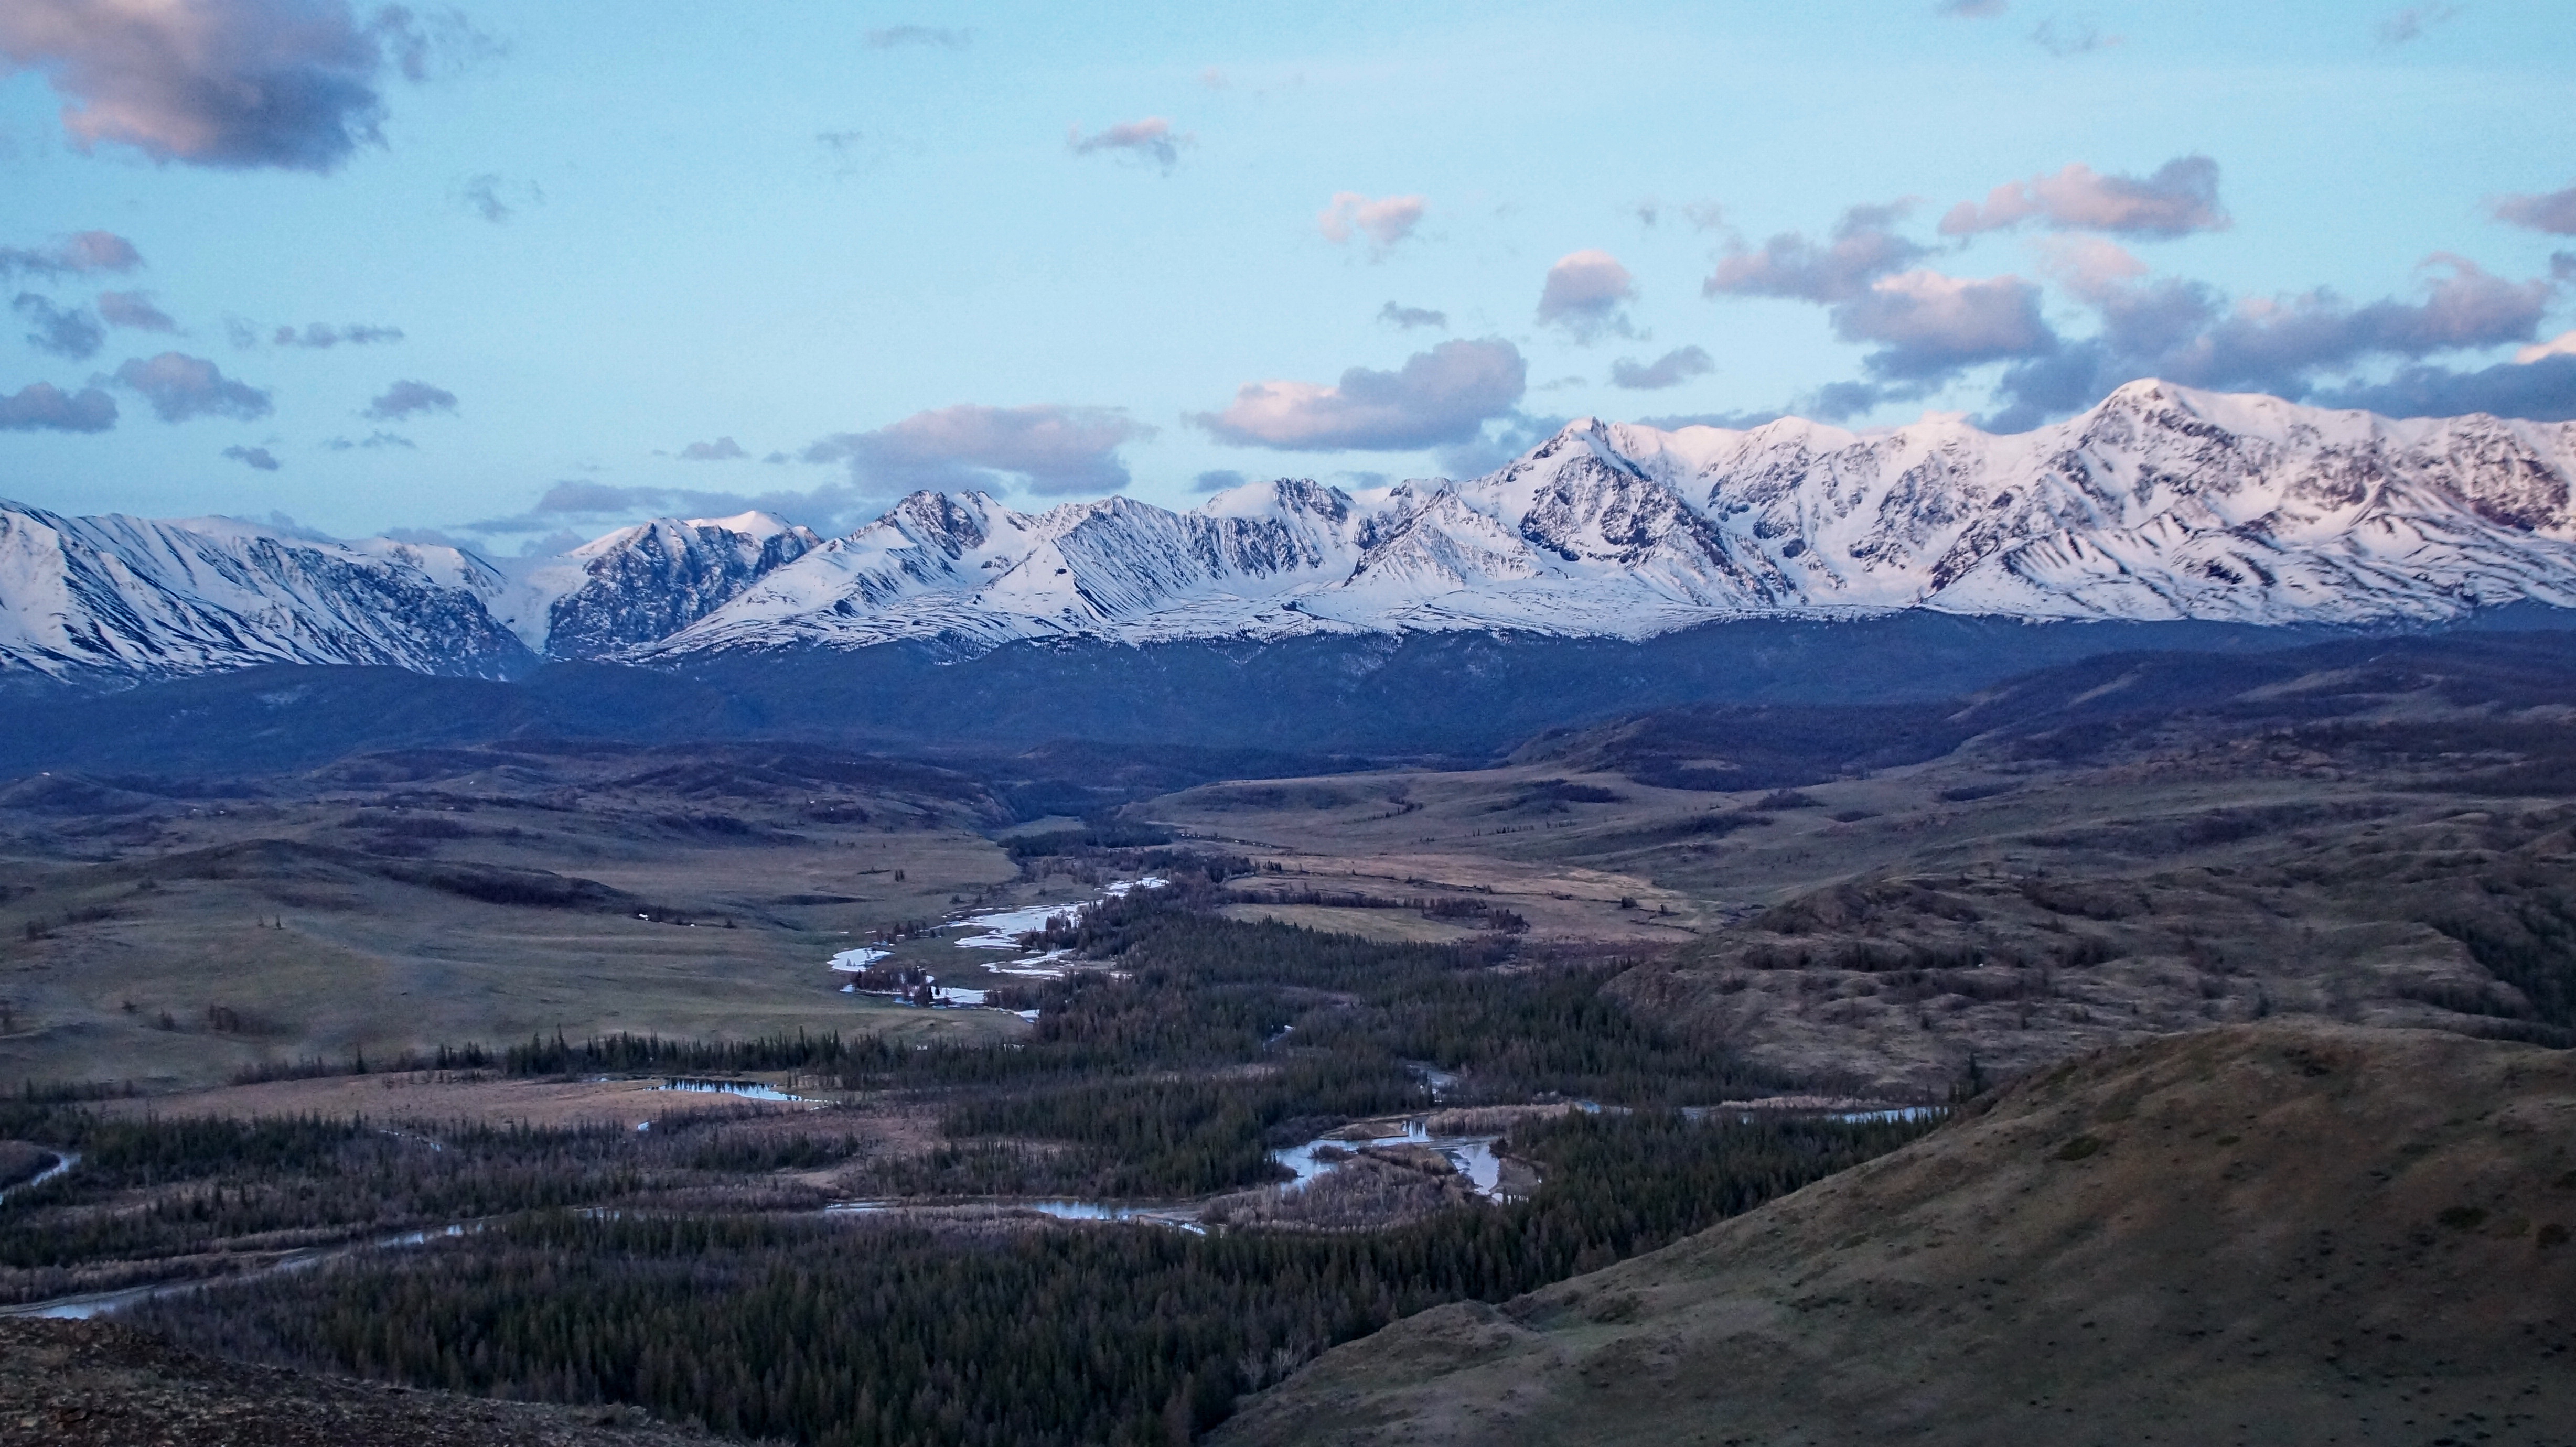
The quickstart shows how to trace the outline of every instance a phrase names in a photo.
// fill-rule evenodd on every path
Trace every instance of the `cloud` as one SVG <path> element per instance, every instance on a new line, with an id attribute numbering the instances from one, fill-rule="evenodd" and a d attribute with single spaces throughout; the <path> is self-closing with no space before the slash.
<path id="1" fill-rule="evenodd" d="M 2383 19 L 2377 28 L 2378 39 L 2393 45 L 2410 43 L 2418 39 L 2430 28 L 2455 18 L 2460 12 L 2460 5 L 2444 3 L 2410 6 L 2397 10 Z"/>
<path id="2" fill-rule="evenodd" d="M 270 393 L 224 376 L 214 362 L 169 350 L 148 359 L 129 359 L 116 370 L 115 379 L 144 397 L 162 421 L 175 423 L 203 415 L 250 420 L 270 414 L 272 407 Z"/>
<path id="3" fill-rule="evenodd" d="M 1191 483 L 1191 491 L 1201 493 L 1216 493 L 1242 486 L 1248 481 L 1246 474 L 1238 470 L 1220 469 L 1198 472 Z"/>
<path id="4" fill-rule="evenodd" d="M 2386 382 L 2314 394 L 2308 400 L 2326 406 L 2359 408 L 2392 416 L 2455 416 L 2481 412 L 2499 416 L 2562 422 L 2576 420 L 2576 355 L 2555 352 L 2528 363 L 2503 363 L 2467 372 L 2420 364 L 2402 367 Z"/>
<path id="5" fill-rule="evenodd" d="M 2458 379 L 2482 375 L 2482 382 L 2456 381 L 2459 388 L 2487 388 L 2503 406 L 2537 406 L 2534 380 L 2495 372 L 2466 374 L 2420 365 L 2430 355 L 2532 341 L 2556 289 L 2551 281 L 2514 282 L 2491 275 L 2464 258 L 2438 252 L 2424 263 L 2427 280 L 2420 302 L 2385 298 L 2355 307 L 2328 290 L 2230 301 L 2207 284 L 2168 278 L 2107 283 L 2090 300 L 2101 330 L 2055 354 L 2014 365 L 2001 378 L 1996 424 L 2014 431 L 2089 403 L 2123 382 L 2150 375 L 2194 386 L 2266 392 L 2294 400 L 2318 395 L 2414 399 L 2410 407 L 2428 406 Z M 2320 375 L 2344 374 L 2382 357 L 2417 364 L 2380 392 L 2356 385 L 2320 395 Z"/>
<path id="6" fill-rule="evenodd" d="M 2040 287 L 2014 275 L 1969 280 L 1921 268 L 1876 280 L 1867 292 L 1833 307 L 1834 331 L 1846 341 L 1877 343 L 1882 347 L 1864 358 L 1864 367 L 1875 377 L 1927 382 L 1985 361 L 2042 354 L 2054 350 L 2058 340 L 2039 312 Z"/>
<path id="7" fill-rule="evenodd" d="M 1588 248 L 1562 257 L 1548 271 L 1535 316 L 1541 324 L 1558 326 L 1579 340 L 1588 341 L 1605 331 L 1632 334 L 1623 309 L 1636 295 L 1631 273 L 1608 252 Z"/>
<path id="8" fill-rule="evenodd" d="M 31 323 L 34 329 L 25 334 L 25 340 L 39 350 L 74 360 L 84 359 L 96 354 L 104 344 L 105 330 L 98 320 L 82 308 L 60 309 L 42 295 L 21 292 L 14 300 L 11 308 Z"/>
<path id="9" fill-rule="evenodd" d="M 458 39 L 458 32 L 425 33 L 402 7 L 387 7 L 363 25 L 343 0 L 13 0 L 0 10 L 0 56 L 14 68 L 38 71 L 65 101 L 60 120 L 73 143 L 85 152 L 102 142 L 131 146 L 158 162 L 236 169 L 271 167 L 324 173 L 340 166 L 362 144 L 380 143 L 384 106 L 376 84 L 391 51 L 395 67 L 415 80 L 425 76 L 432 50 Z"/>
<path id="10" fill-rule="evenodd" d="M 747 459 L 749 455 L 731 436 L 722 436 L 711 442 L 694 442 L 685 446 L 677 455 L 680 461 L 722 461 Z"/>
<path id="11" fill-rule="evenodd" d="M 2518 350 L 2514 359 L 2516 363 L 2528 365 L 2553 356 L 2576 356 L 2576 330 L 2571 330 L 2543 343 L 2526 346 Z"/>
<path id="12" fill-rule="evenodd" d="M 2040 272 L 2080 298 L 2096 301 L 2149 272 L 2146 264 L 2117 244 L 2096 235 L 2057 235 L 2039 239 Z"/>
<path id="13" fill-rule="evenodd" d="M 1121 152 L 1152 161 L 1167 173 L 1177 164 L 1179 148 L 1193 143 L 1194 138 L 1186 133 L 1175 133 L 1167 120 L 1161 117 L 1148 117 L 1141 120 L 1116 124 L 1087 138 L 1078 126 L 1068 130 L 1068 147 L 1075 155 L 1086 155 L 1104 151 Z"/>
<path id="14" fill-rule="evenodd" d="M 1348 242 L 1354 234 L 1365 235 L 1379 252 L 1385 251 L 1412 234 L 1425 214 L 1425 198 L 1419 194 L 1394 195 L 1373 199 L 1354 191 L 1337 192 L 1317 217 L 1318 229 L 1327 239 L 1337 244 Z"/>
<path id="15" fill-rule="evenodd" d="M 279 470 L 282 464 L 267 448 L 233 445 L 223 449 L 220 455 L 226 458 L 238 461 L 256 470 L 272 472 Z"/>
<path id="16" fill-rule="evenodd" d="M 1526 364 L 1514 345 L 1499 338 L 1448 341 L 1409 358 L 1399 372 L 1350 367 L 1333 387 L 1291 380 L 1247 383 L 1223 412 L 1197 414 L 1191 420 L 1225 443 L 1290 450 L 1407 450 L 1473 440 L 1486 420 L 1509 413 L 1526 390 Z"/>
<path id="17" fill-rule="evenodd" d="M 2559 191 L 2540 194 L 2514 194 L 2501 197 L 2491 203 L 2492 214 L 2510 224 L 2556 235 L 2576 235 L 2576 185 Z"/>
<path id="18" fill-rule="evenodd" d="M 942 48 L 952 50 L 964 49 L 970 44 L 973 32 L 969 30 L 906 24 L 864 31 L 863 42 L 868 48 L 881 50 L 908 47 Z"/>
<path id="19" fill-rule="evenodd" d="M 335 328 L 321 322 L 308 323 L 301 331 L 289 325 L 281 325 L 275 328 L 269 340 L 274 346 L 327 349 L 343 343 L 361 346 L 401 342 L 405 334 L 397 327 L 351 324 Z"/>
<path id="20" fill-rule="evenodd" d="M 1448 326 L 1448 318 L 1444 311 L 1402 306 L 1390 299 L 1377 314 L 1377 320 L 1404 330 L 1425 326 L 1445 330 Z"/>
<path id="21" fill-rule="evenodd" d="M 360 449 L 375 450 L 389 448 L 417 450 L 417 445 L 408 437 L 378 429 L 364 439 L 356 440 L 340 437 L 331 438 L 324 445 L 331 451 L 344 451 Z"/>
<path id="22" fill-rule="evenodd" d="M 1668 388 L 1716 370 L 1716 364 L 1704 349 L 1694 344 L 1670 351 L 1650 364 L 1641 365 L 1629 359 L 1616 360 L 1611 367 L 1611 380 L 1616 387 L 1634 390 L 1654 390 Z"/>
<path id="23" fill-rule="evenodd" d="M 109 394 L 94 386 L 69 395 L 49 383 L 36 381 L 12 395 L 0 394 L 0 431 L 33 431 L 42 430 L 89 433 L 111 430 L 118 418 L 117 404 Z"/>
<path id="24" fill-rule="evenodd" d="M 1945 0 L 1935 8 L 1937 14 L 1948 17 L 1980 19 L 1997 17 L 2005 13 L 2008 8 L 2006 0 Z"/>
<path id="25" fill-rule="evenodd" d="M 459 184 L 454 196 L 459 204 L 488 223 L 504 224 L 524 208 L 544 204 L 546 198 L 542 188 L 532 181 L 511 181 L 493 172 L 470 176 Z"/>
<path id="26" fill-rule="evenodd" d="M 1832 304 L 1861 294 L 1875 278 L 1901 270 L 1930 253 L 1930 249 L 1896 233 L 1892 227 L 1907 209 L 1906 203 L 1853 206 L 1839 218 L 1827 243 L 1821 246 L 1799 233 L 1774 235 L 1759 251 L 1735 247 L 1703 284 L 1703 295 L 1765 296 Z"/>
<path id="27" fill-rule="evenodd" d="M 2066 31 L 2060 31 L 2055 20 L 2051 18 L 2042 21 L 2031 34 L 2031 41 L 2053 56 L 2064 58 L 2119 46 L 2124 43 L 2124 38 L 2117 35 L 2107 35 L 2090 22 L 2079 22 Z"/>
<path id="28" fill-rule="evenodd" d="M 398 380 L 371 402 L 361 415 L 370 420 L 394 422 L 427 412 L 455 413 L 458 405 L 458 398 L 447 390 L 416 380 Z"/>
<path id="29" fill-rule="evenodd" d="M 2170 239 L 2195 232 L 2225 229 L 2232 223 L 2217 202 L 2219 167 L 2209 156 L 2193 155 L 2170 160 L 2149 177 L 2104 176 L 2077 162 L 2057 173 L 1994 187 L 1983 205 L 1962 201 L 1939 222 L 1940 234 L 1957 237 L 2010 228 L 2032 219 L 2058 230 L 2084 230 Z"/>
<path id="30" fill-rule="evenodd" d="M 845 462 L 853 483 L 900 491 L 1017 485 L 1040 495 L 1117 493 L 1132 480 L 1118 448 L 1155 432 L 1118 409 L 1041 404 L 1007 408 L 963 404 L 918 413 L 874 432 L 833 434 L 808 445 L 801 458 L 808 463 Z"/>
<path id="31" fill-rule="evenodd" d="M 101 229 L 76 233 L 53 246 L 38 248 L 0 247 L 0 278 L 22 275 L 54 277 L 103 272 L 129 273 L 143 264 L 140 254 L 129 240 Z"/>
<path id="32" fill-rule="evenodd" d="M 107 324 L 129 329 L 174 333 L 178 330 L 175 320 L 159 309 L 144 292 L 103 291 L 97 295 L 97 311 Z"/>
<path id="33" fill-rule="evenodd" d="M 1452 477 L 1480 477 L 1502 468 L 1562 430 L 1569 419 L 1559 416 L 1530 414 L 1514 409 L 1488 422 L 1463 441 L 1439 449 L 1436 456 L 1441 474 Z M 1382 477 L 1368 485 L 1383 485 Z"/>

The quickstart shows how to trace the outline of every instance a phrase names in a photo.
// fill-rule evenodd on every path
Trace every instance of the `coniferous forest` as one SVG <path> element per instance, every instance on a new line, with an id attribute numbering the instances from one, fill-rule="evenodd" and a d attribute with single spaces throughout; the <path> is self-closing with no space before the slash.
<path id="1" fill-rule="evenodd" d="M 1112 967 L 1018 988 L 1036 1028 L 1005 1045 L 925 1047 L 820 1033 L 731 1042 L 631 1038 L 455 1044 L 421 1060 L 305 1066 L 558 1079 L 792 1072 L 840 1102 L 797 1118 L 703 1112 L 650 1131 L 308 1119 L 167 1120 L 33 1091 L 0 1109 L 0 1134 L 81 1155 L 81 1170 L 22 1192 L 0 1209 L 0 1268 L 18 1300 L 203 1273 L 205 1288 L 153 1297 L 124 1315 L 208 1350 L 431 1387 L 572 1403 L 627 1403 L 736 1437 L 822 1444 L 1166 1442 L 1185 1439 L 1324 1350 L 1444 1301 L 1498 1302 L 1666 1243 L 1911 1139 L 1922 1122 L 1717 1118 L 1685 1109 L 1778 1085 L 1604 994 L 1618 961 L 1548 958 L 1498 930 L 1464 945 L 1391 944 L 1218 916 L 1205 907 L 1220 860 L 1174 888 L 1132 893 L 1051 928 L 1044 942 Z M 1011 1199 L 1176 1202 L 1259 1188 L 1284 1176 L 1269 1153 L 1355 1118 L 1546 1101 L 1584 1103 L 1514 1116 L 1494 1149 L 1536 1171 L 1535 1190 L 1373 1226 L 1053 1222 L 1006 1208 Z M 940 1139 L 922 1152 L 879 1151 L 850 1123 L 869 1109 L 922 1112 Z M 236 1252 L 323 1250 L 313 1268 L 221 1280 Z M 868 1209 L 825 1212 L 835 1193 Z"/>

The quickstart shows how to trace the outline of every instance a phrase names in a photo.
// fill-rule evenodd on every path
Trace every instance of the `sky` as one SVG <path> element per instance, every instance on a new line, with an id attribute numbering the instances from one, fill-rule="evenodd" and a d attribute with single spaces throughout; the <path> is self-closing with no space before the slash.
<path id="1" fill-rule="evenodd" d="M 657 3 L 355 7 L 326 0 L 4 0 L 0 30 L 0 497 L 65 512 L 243 516 L 327 532 L 451 541 L 495 557 L 555 551 L 628 520 L 769 509 L 834 535 L 916 488 L 984 488 L 1025 509 L 1116 493 L 1180 508 L 1241 480 L 1304 475 L 1346 487 L 1488 471 L 1575 417 L 1744 427 L 1787 413 L 1867 428 L 1946 411 L 2012 431 L 2071 416 L 2137 376 L 2400 414 L 2576 418 L 2576 44 L 2563 3 L 2054 3 L 2050 0 L 1774 4 L 1156 5 Z"/>

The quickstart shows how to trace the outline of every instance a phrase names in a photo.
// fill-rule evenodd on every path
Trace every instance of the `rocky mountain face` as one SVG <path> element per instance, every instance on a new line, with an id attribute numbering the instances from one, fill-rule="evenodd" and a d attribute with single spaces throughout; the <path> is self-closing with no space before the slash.
<path id="1" fill-rule="evenodd" d="M 459 550 L 376 539 L 353 543 L 316 540 L 219 518 L 166 522 L 116 516 L 72 518 L 0 501 L 0 671 L 38 673 L 73 681 L 105 681 L 191 674 L 272 663 L 378 665 L 437 675 L 502 678 L 535 662 L 526 647 L 493 619 L 487 605 L 505 585 L 495 568 Z"/>
<path id="2" fill-rule="evenodd" d="M 1182 513 L 1118 497 L 1023 514 L 982 493 L 915 493 L 856 534 L 828 541 L 768 515 L 632 525 L 563 556 L 497 569 L 450 549 L 308 542 L 226 520 L 169 524 L 8 510 L 0 581 L 0 661 L 50 673 L 174 673 L 275 661 L 378 662 L 446 674 L 498 671 L 526 658 L 493 635 L 505 627 L 531 655 L 664 663 L 790 648 L 860 649 L 903 639 L 963 658 L 1018 640 L 1153 642 L 1466 632 L 1634 640 L 1732 618 L 1844 619 L 1912 610 L 1998 618 L 2353 625 L 2436 624 L 2509 602 L 2576 608 L 2576 425 L 2466 418 L 2397 420 L 2137 381 L 2070 421 L 2018 435 L 1990 436 L 1953 417 L 1863 434 L 1792 418 L 1745 431 L 1577 421 L 1495 474 L 1348 492 L 1299 479 L 1247 484 Z"/>
<path id="3" fill-rule="evenodd" d="M 717 520 L 658 519 L 615 531 L 559 557 L 529 565 L 507 596 L 502 618 L 532 648 L 558 660 L 599 658 L 670 636 L 730 602 L 754 582 L 821 545 L 813 531 L 764 513 L 752 512 Z"/>

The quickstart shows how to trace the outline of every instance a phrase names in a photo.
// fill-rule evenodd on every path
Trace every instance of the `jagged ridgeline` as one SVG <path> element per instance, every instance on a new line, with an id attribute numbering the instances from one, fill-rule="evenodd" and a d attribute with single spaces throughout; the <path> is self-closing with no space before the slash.
<path id="1" fill-rule="evenodd" d="M 830 540 L 765 514 L 628 526 L 561 557 L 494 565 L 453 549 L 388 542 L 337 543 L 221 519 L 166 523 L 0 507 L 0 665 L 27 674 L 108 682 L 283 663 L 379 664 L 433 674 L 504 677 L 551 657 L 678 665 L 729 655 L 912 642 L 954 659 L 1025 641 L 1238 641 L 1476 631 L 1633 641 L 1725 619 L 1851 617 L 1904 609 L 2014 619 L 2204 620 L 2257 625 L 2439 623 L 2512 602 L 2576 606 L 2576 518 L 2569 509 L 2576 426 L 2485 417 L 2397 420 L 2138 381 L 2067 423 L 1999 437 L 1946 418 L 1866 435 L 1790 418 L 1747 431 L 1647 428 L 1582 419 L 1495 474 L 1350 492 L 1294 479 L 1244 485 L 1184 514 L 1116 497 L 1026 515 L 981 494 L 915 494 L 854 535 Z"/>

